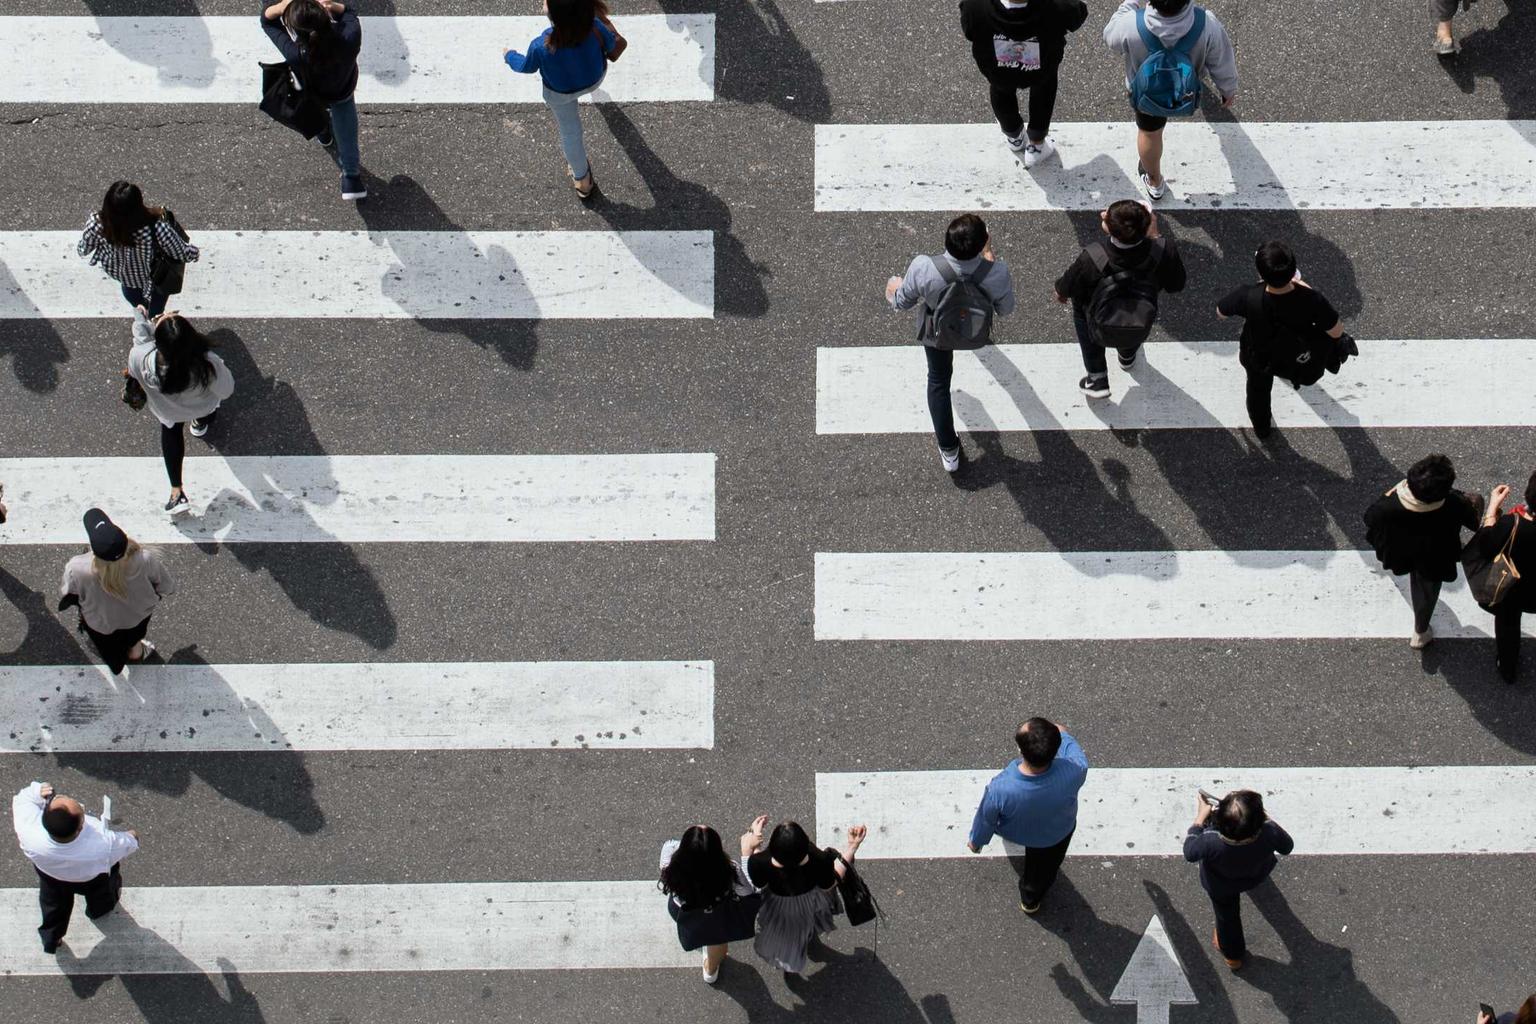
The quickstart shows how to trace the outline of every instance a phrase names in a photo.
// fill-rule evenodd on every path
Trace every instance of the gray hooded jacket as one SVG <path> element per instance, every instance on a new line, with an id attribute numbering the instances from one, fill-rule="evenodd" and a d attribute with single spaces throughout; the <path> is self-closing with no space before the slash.
<path id="1" fill-rule="evenodd" d="M 226 365 L 218 355 L 209 352 L 208 357 L 215 370 L 215 378 L 208 388 L 193 386 L 174 394 L 163 393 L 156 363 L 156 351 L 152 326 L 136 308 L 133 326 L 133 345 L 128 358 L 129 374 L 142 385 L 146 393 L 148 410 L 166 427 L 195 420 L 214 412 L 234 391 L 234 379 Z"/>
<path id="2" fill-rule="evenodd" d="M 1224 100 L 1238 93 L 1238 79 L 1234 49 L 1226 29 L 1214 14 L 1207 9 L 1204 31 L 1189 55 L 1197 72 L 1208 75 Z M 1124 55 L 1127 90 L 1148 53 L 1137 29 L 1136 12 L 1145 0 L 1123 0 L 1104 28 L 1103 37 L 1110 50 Z M 1167 46 L 1175 45 L 1193 26 L 1195 5 L 1192 1 L 1178 15 L 1166 19 L 1149 5 L 1146 9 L 1145 22 L 1149 31 Z"/>

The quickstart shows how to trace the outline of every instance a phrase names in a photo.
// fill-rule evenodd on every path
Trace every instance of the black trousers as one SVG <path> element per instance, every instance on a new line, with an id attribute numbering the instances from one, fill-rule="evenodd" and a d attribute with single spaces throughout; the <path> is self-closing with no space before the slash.
<path id="1" fill-rule="evenodd" d="M 1272 414 L 1271 397 L 1275 376 L 1266 370 L 1245 367 L 1246 377 L 1246 407 L 1255 431 L 1261 435 L 1267 434 L 1272 427 Z"/>
<path id="2" fill-rule="evenodd" d="M 927 378 L 927 401 L 937 443 L 942 449 L 951 450 L 959 446 L 960 442 L 954 428 L 951 390 L 954 352 L 925 345 L 928 371 Z"/>
<path id="3" fill-rule="evenodd" d="M 1021 72 L 1014 75 L 989 80 L 989 97 L 994 113 L 1003 132 L 1016 139 L 1026 126 L 1021 114 L 1018 95 L 1019 90 L 1027 89 L 1029 93 L 1028 107 L 1029 115 L 1027 130 L 1029 139 L 1034 142 L 1044 141 L 1049 131 L 1058 90 L 1058 69 L 1056 65 L 1033 72 Z"/>
<path id="4" fill-rule="evenodd" d="M 42 924 L 38 929 L 45 951 L 52 951 L 66 934 L 76 895 L 85 896 L 87 917 L 95 919 L 110 913 L 118 903 L 122 882 L 119 865 L 114 865 L 108 873 L 99 874 L 87 882 L 67 882 L 53 878 L 38 870 L 39 886 L 39 901 L 42 913 Z"/>
<path id="5" fill-rule="evenodd" d="M 1508 596 L 1503 602 L 1495 606 L 1494 615 L 1497 668 L 1502 678 L 1507 682 L 1514 682 L 1518 672 L 1521 634 L 1521 607 Z"/>
<path id="6" fill-rule="evenodd" d="M 1213 907 L 1217 944 L 1223 956 L 1234 960 L 1243 958 L 1246 953 L 1246 943 L 1241 920 L 1240 895 L 1235 894 L 1223 896 L 1209 895 Z"/>
<path id="7" fill-rule="evenodd" d="M 1020 898 L 1022 903 L 1032 906 L 1040 901 L 1056 879 L 1069 848 L 1073 833 L 1069 833 L 1065 838 L 1055 845 L 1047 847 L 1026 847 L 1024 857 L 1011 857 L 1014 867 L 1020 876 Z"/>
<path id="8" fill-rule="evenodd" d="M 1430 9 L 1433 20 L 1437 22 L 1451 21 L 1458 8 L 1460 0 L 1430 0 Z"/>
<path id="9" fill-rule="evenodd" d="M 1411 601 L 1414 617 L 1414 632 L 1422 633 L 1427 630 L 1442 587 L 1442 581 L 1432 579 L 1412 571 L 1409 575 Z"/>
<path id="10" fill-rule="evenodd" d="M 185 451 L 185 440 L 183 424 L 179 423 L 167 428 L 162 423 L 160 438 L 163 459 L 171 486 L 179 488 L 183 485 L 182 474 Z M 217 408 L 213 412 L 193 422 L 199 425 L 211 423 L 217 416 Z"/>

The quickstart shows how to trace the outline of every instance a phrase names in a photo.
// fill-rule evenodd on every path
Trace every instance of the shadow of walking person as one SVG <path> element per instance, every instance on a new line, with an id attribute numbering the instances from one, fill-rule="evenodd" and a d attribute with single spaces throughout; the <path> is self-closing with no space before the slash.
<path id="1" fill-rule="evenodd" d="M 33 590 L 0 565 L 0 594 L 23 616 L 26 631 L 12 650 L 0 650 L 0 665 L 79 664 L 86 649 L 77 637 L 76 631 L 55 610 L 57 597 L 47 593 Z"/>
<path id="2" fill-rule="evenodd" d="M 716 99 L 771 106 L 801 121 L 817 125 L 830 119 L 831 102 L 822 71 L 810 51 L 797 37 L 775 0 L 735 0 L 717 5 L 715 11 Z M 696 0 L 659 0 L 660 9 L 671 15 L 698 13 L 699 5 Z"/>
<path id="3" fill-rule="evenodd" d="M 359 56 L 360 74 L 373 78 L 383 85 L 392 86 L 403 83 L 412 73 L 409 47 L 398 29 L 396 0 L 369 0 L 359 11 L 359 18 L 364 34 L 364 44 Z"/>
<path id="4" fill-rule="evenodd" d="M 141 788 L 165 796 L 183 796 L 195 776 L 225 798 L 287 824 L 300 834 L 311 835 L 323 829 L 326 819 L 314 796 L 314 783 L 301 754 L 288 748 L 281 729 L 259 706 L 242 698 L 235 688 L 215 672 L 201 673 L 190 679 L 168 669 L 178 666 L 212 667 L 193 644 L 167 657 L 167 667 L 149 666 L 147 671 L 132 668 L 120 682 L 104 678 L 102 685 L 118 691 L 117 699 L 142 702 L 151 716 L 125 714 L 121 746 L 109 752 L 54 753 L 58 766 L 109 781 L 123 789 Z M 144 733 L 155 728 L 151 708 L 160 701 L 154 694 L 178 686 L 184 701 L 187 686 L 195 686 L 210 720 L 241 720 L 267 745 L 254 760 L 248 751 L 212 751 L 205 753 L 158 753 Z M 52 733 L 60 742 L 67 742 L 67 726 L 62 725 Z M 60 717 L 72 706 L 65 702 Z"/>
<path id="5" fill-rule="evenodd" d="M 916 1002 L 886 964 L 868 948 L 861 947 L 849 955 L 824 947 L 818 953 L 813 946 L 813 959 L 819 959 L 822 966 L 806 975 L 786 978 L 785 985 L 801 1001 L 788 1009 L 775 1000 L 758 969 L 771 969 L 760 961 L 753 964 L 726 959 L 718 988 L 741 1006 L 752 1024 L 955 1024 L 947 996 L 936 993 Z"/>
<path id="6" fill-rule="evenodd" d="M 1166 891 L 1159 884 L 1143 879 L 1143 886 L 1184 969 L 1191 987 L 1198 995 L 1201 1007 L 1209 1020 L 1237 1022 L 1237 1018 L 1226 991 L 1226 983 L 1221 978 L 1229 973 L 1224 964 L 1219 974 L 1215 964 L 1216 951 L 1212 947 L 1209 936 L 1204 938 L 1204 921 L 1214 918 L 1202 917 L 1200 927 L 1193 927 L 1183 914 L 1175 909 Z M 1208 915 L 1210 911 L 1209 899 L 1199 887 L 1194 870 L 1190 868 L 1191 890 Z"/>
<path id="7" fill-rule="evenodd" d="M 1140 935 L 1130 929 L 1101 920 L 1095 909 L 1075 886 L 1070 876 L 1064 873 L 1055 881 L 1034 921 L 1066 944 L 1077 969 L 1077 975 L 1061 962 L 1051 968 L 1051 977 L 1061 995 L 1072 1003 L 1078 1016 L 1091 1024 L 1115 1024 L 1125 1019 L 1124 1010 L 1111 1006 L 1109 998 L 1140 939 Z M 1015 864 L 1015 871 L 1022 871 L 1021 864 Z"/>
<path id="8" fill-rule="evenodd" d="M 599 104 L 596 108 L 646 184 L 654 205 L 644 207 L 610 200 L 599 187 L 591 208 L 616 231 L 658 230 L 707 230 L 713 232 L 715 251 L 715 312 L 750 318 L 763 317 L 770 303 L 761 279 L 770 272 L 753 262 L 740 240 L 731 233 L 732 214 L 728 204 L 699 184 L 677 177 L 657 155 L 625 111 L 614 104 Z M 655 267 L 652 271 L 664 279 L 669 268 Z"/>
<path id="9" fill-rule="evenodd" d="M 1536 117 L 1536 77 L 1531 74 L 1531 52 L 1536 43 L 1536 6 L 1528 0 L 1505 0 L 1506 10 L 1495 27 L 1477 29 L 1460 39 L 1460 52 L 1456 57 L 1439 61 L 1442 68 L 1462 92 L 1470 95 L 1476 91 L 1479 78 L 1491 80 L 1500 93 L 1510 119 L 1528 119 Z"/>
<path id="10" fill-rule="evenodd" d="M 1426 676 L 1438 677 L 1464 701 L 1476 720 L 1488 733 L 1511 749 L 1527 755 L 1536 755 L 1536 732 L 1530 724 L 1536 721 L 1536 688 L 1528 685 L 1506 685 L 1496 674 L 1494 645 L 1491 638 L 1459 642 L 1437 641 L 1421 652 L 1422 669 Z M 1493 628 L 1491 615 L 1484 615 L 1480 625 L 1491 633 Z M 1522 675 L 1530 670 L 1522 666 Z"/>
<path id="11" fill-rule="evenodd" d="M 10 272 L 4 261 L 0 259 L 0 309 L 9 314 L 14 311 L 23 315 L 36 314 L 38 318 L 6 319 L 0 327 L 0 359 L 9 358 L 13 375 L 23 387 L 35 393 L 53 392 L 58 386 L 60 378 L 58 365 L 71 359 L 70 353 L 62 338 L 49 320 L 40 318 L 40 311 L 26 296 L 20 284 Z"/>
<path id="12" fill-rule="evenodd" d="M 161 85 L 192 89 L 205 89 L 212 85 L 223 63 L 213 52 L 213 42 L 196 0 L 158 0 L 154 7 L 155 20 L 145 22 L 139 5 L 124 3 L 120 0 L 85 0 L 85 5 L 96 18 L 97 33 L 105 43 L 135 63 L 156 67 Z"/>

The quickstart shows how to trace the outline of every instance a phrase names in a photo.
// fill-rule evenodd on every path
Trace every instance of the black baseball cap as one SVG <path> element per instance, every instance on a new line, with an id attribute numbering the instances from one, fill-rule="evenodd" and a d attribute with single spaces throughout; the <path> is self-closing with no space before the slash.
<path id="1" fill-rule="evenodd" d="M 128 543 L 128 536 L 99 508 L 91 508 L 85 514 L 83 520 L 93 554 L 104 561 L 113 562 L 122 558 L 126 552 Z"/>

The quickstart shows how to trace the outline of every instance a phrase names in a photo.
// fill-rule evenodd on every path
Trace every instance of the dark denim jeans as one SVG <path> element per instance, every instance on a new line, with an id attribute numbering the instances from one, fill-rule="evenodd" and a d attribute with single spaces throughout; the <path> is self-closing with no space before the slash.
<path id="1" fill-rule="evenodd" d="M 927 388 L 927 401 L 934 428 L 935 437 L 940 449 L 951 450 L 959 446 L 960 442 L 954 428 L 951 392 L 954 352 L 925 346 L 928 367 Z"/>
<path id="2" fill-rule="evenodd" d="M 124 297 L 131 306 L 145 305 L 151 318 L 164 312 L 169 296 L 155 291 L 152 287 L 147 292 L 122 284 L 121 290 Z"/>
<path id="3" fill-rule="evenodd" d="M 1093 336 L 1086 318 L 1086 312 L 1080 304 L 1073 302 L 1073 323 L 1087 375 L 1092 377 L 1107 378 L 1107 368 L 1106 349 Z M 1118 350 L 1121 356 L 1128 358 L 1134 357 L 1142 346 L 1139 344 Z"/>

